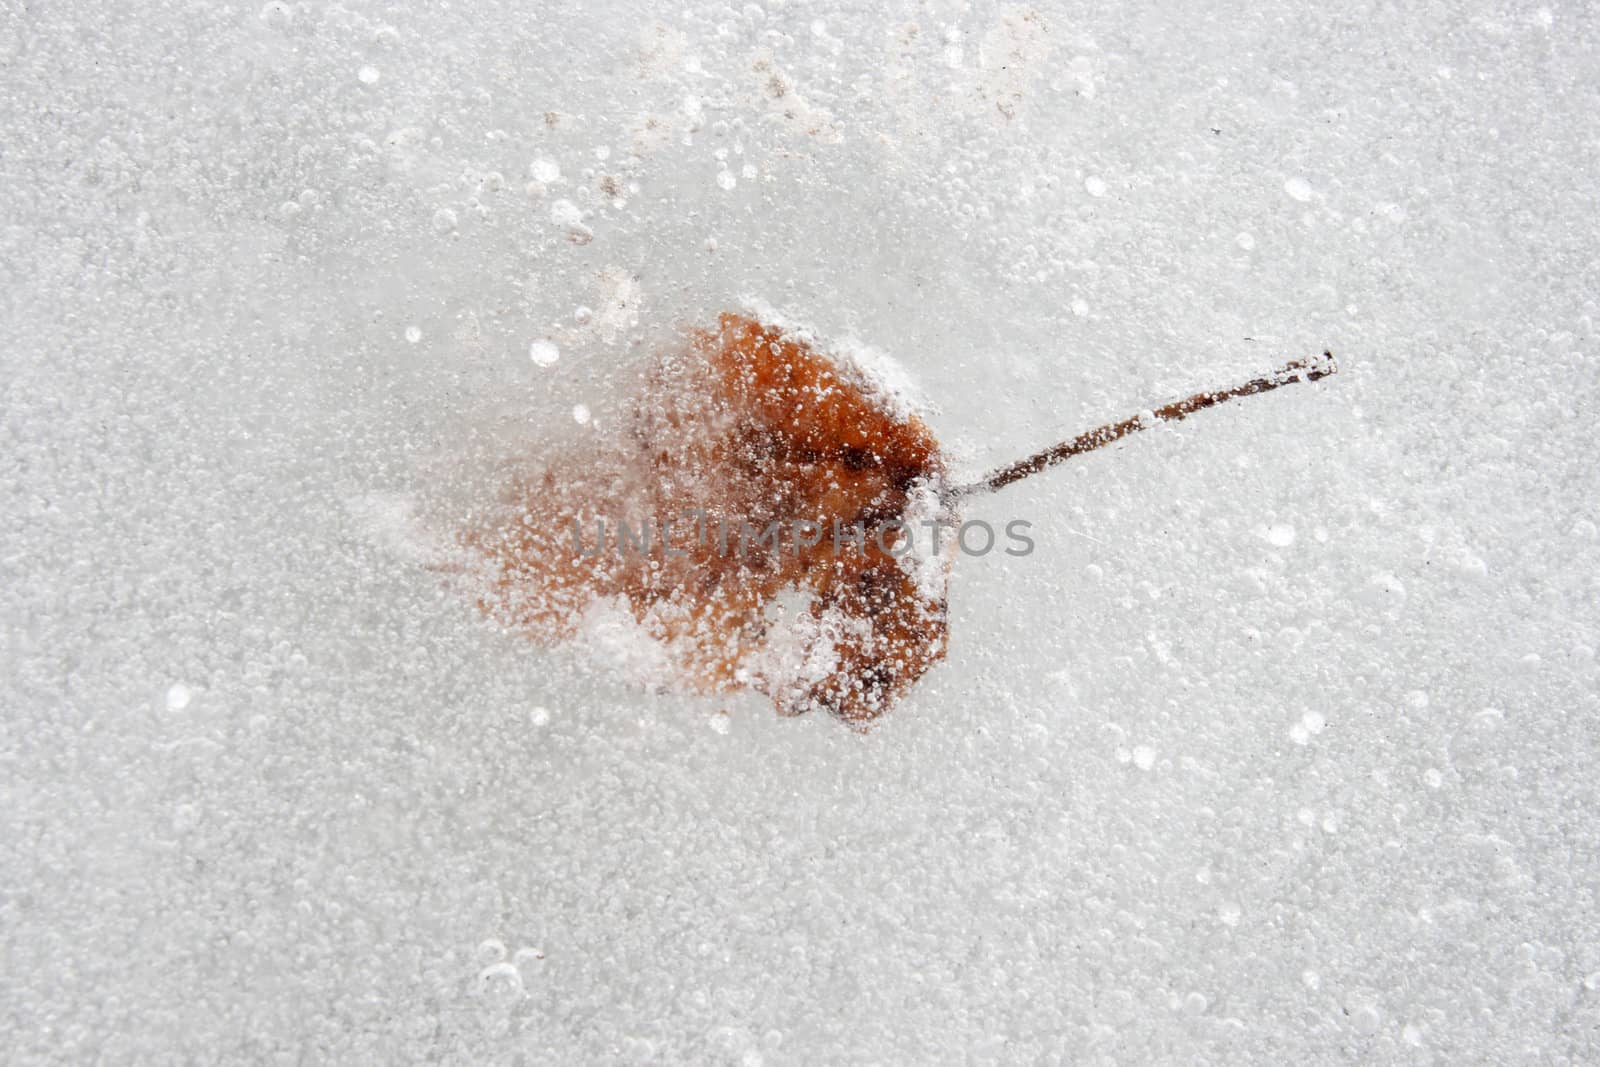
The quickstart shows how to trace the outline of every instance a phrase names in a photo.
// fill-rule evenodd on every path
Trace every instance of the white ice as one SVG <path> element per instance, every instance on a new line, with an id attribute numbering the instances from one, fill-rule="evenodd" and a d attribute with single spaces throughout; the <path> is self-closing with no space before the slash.
<path id="1" fill-rule="evenodd" d="M 1585 3 L 1111 5 L 758 3 L 111 4 L 12 3 L 0 15 L 0 1049 L 7 1063 L 1451 1063 L 1599 1061 L 1600 449 L 1600 215 L 1595 210 L 1600 21 Z M 411 533 L 420 508 L 471 510 L 504 472 L 470 462 L 613 426 L 640 361 L 750 294 L 891 357 L 920 391 L 958 481 L 1095 425 L 1332 348 L 1344 371 L 1157 428 L 969 506 L 969 518 L 1030 520 L 1037 551 L 954 561 L 949 656 L 866 737 L 817 715 L 779 720 L 762 700 L 677 697 L 634 687 L 601 648 L 545 652 L 488 624 Z"/>

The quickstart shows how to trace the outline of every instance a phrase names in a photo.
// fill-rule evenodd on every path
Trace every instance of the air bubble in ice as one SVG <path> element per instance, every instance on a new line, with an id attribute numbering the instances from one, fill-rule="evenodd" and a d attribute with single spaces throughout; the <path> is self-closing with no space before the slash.
<path id="1" fill-rule="evenodd" d="M 539 339 L 532 342 L 529 347 L 529 357 L 534 364 L 540 367 L 548 367 L 553 365 L 560 359 L 560 352 L 558 346 L 553 342 L 547 339 Z"/>
<path id="2" fill-rule="evenodd" d="M 1096 176 L 1089 176 L 1084 183 L 1084 188 L 1089 195 L 1095 197 L 1103 197 L 1107 191 L 1106 183 L 1100 178 Z"/>
<path id="3" fill-rule="evenodd" d="M 548 185 L 560 181 L 561 173 L 559 165 L 552 160 L 541 158 L 533 161 L 530 165 L 530 176 L 537 181 Z"/>
<path id="4" fill-rule="evenodd" d="M 1293 544 L 1297 536 L 1295 528 L 1291 525 L 1283 524 L 1276 524 L 1267 528 L 1265 535 L 1266 540 L 1271 544 L 1278 547 L 1286 547 Z"/>
<path id="5" fill-rule="evenodd" d="M 553 223 L 570 228 L 580 226 L 582 222 L 582 211 L 573 201 L 566 199 L 559 199 L 551 204 L 551 219 Z"/>
<path id="6" fill-rule="evenodd" d="M 1311 185 L 1307 180 L 1301 177 L 1294 177 L 1287 180 L 1284 185 L 1285 192 L 1296 201 L 1307 202 L 1313 197 L 1313 191 Z"/>
<path id="7" fill-rule="evenodd" d="M 1248 251 L 1253 250 L 1256 244 L 1255 238 L 1249 232 L 1240 232 L 1235 239 L 1238 246 L 1242 249 Z"/>
<path id="8" fill-rule="evenodd" d="M 416 344 L 421 340 L 422 332 L 418 326 L 411 325 L 406 327 L 404 334 L 406 341 L 412 344 Z"/>
<path id="9" fill-rule="evenodd" d="M 587 425 L 591 420 L 591 412 L 587 405 L 581 403 L 573 406 L 571 414 L 574 420 L 581 425 Z"/>
<path id="10" fill-rule="evenodd" d="M 1506 723 L 1506 713 L 1496 707 L 1487 707 L 1476 714 L 1467 724 L 1480 733 L 1493 733 Z"/>
<path id="11" fill-rule="evenodd" d="M 361 82 L 369 85 L 377 83 L 380 79 L 380 73 L 375 67 L 368 65 L 360 68 L 358 72 L 358 77 Z"/>
<path id="12" fill-rule="evenodd" d="M 183 683 L 176 683 L 169 688 L 166 694 L 166 705 L 169 711 L 182 711 L 190 704 L 193 694 L 191 689 Z"/>
<path id="13" fill-rule="evenodd" d="M 523 981 L 520 973 L 511 962 L 498 962 L 483 968 L 479 975 L 480 984 L 485 995 L 496 997 L 515 997 L 523 992 Z"/>
<path id="14" fill-rule="evenodd" d="M 723 190 L 731 190 L 735 188 L 737 184 L 737 179 L 731 171 L 725 170 L 721 170 L 717 177 L 717 183 Z"/>
<path id="15" fill-rule="evenodd" d="M 1380 572 L 1372 576 L 1368 581 L 1366 591 L 1369 602 L 1380 604 L 1397 604 L 1404 601 L 1406 594 L 1405 587 L 1394 574 L 1386 572 Z"/>
<path id="16" fill-rule="evenodd" d="M 537 727 L 542 727 L 548 724 L 551 718 L 551 713 L 548 708 L 540 705 L 536 705 L 530 710 L 529 715 L 530 722 Z"/>
<path id="17" fill-rule="evenodd" d="M 448 208 L 440 208 L 433 214 L 432 223 L 435 232 L 442 234 L 451 232 L 458 226 L 458 219 L 456 213 Z"/>
<path id="18" fill-rule="evenodd" d="M 1132 751 L 1133 764 L 1141 770 L 1147 771 L 1153 768 L 1157 756 L 1153 747 L 1140 745 L 1135 747 Z"/>

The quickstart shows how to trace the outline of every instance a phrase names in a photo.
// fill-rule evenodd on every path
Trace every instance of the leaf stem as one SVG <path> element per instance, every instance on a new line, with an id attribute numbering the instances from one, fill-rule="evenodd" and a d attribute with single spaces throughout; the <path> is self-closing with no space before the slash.
<path id="1" fill-rule="evenodd" d="M 1270 391 L 1295 382 L 1312 382 L 1338 373 L 1338 365 L 1331 352 L 1325 350 L 1320 357 L 1292 361 L 1271 374 L 1222 391 L 1197 393 L 1185 399 L 1091 430 L 991 472 L 977 482 L 947 490 L 946 497 L 952 500 L 995 491 L 1074 457 L 1103 447 L 1162 421 L 1179 421 L 1196 412 L 1234 399 Z"/>

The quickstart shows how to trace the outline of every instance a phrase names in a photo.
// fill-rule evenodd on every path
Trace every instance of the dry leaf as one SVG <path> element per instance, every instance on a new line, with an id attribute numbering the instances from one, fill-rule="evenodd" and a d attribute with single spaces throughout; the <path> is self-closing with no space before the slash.
<path id="1" fill-rule="evenodd" d="M 932 433 L 917 416 L 899 412 L 865 376 L 820 354 L 800 337 L 727 313 L 715 331 L 695 333 L 686 349 L 661 356 L 632 407 L 626 432 L 608 441 L 571 446 L 536 475 L 513 484 L 497 522 L 468 532 L 466 542 L 490 564 L 490 586 L 479 602 L 492 617 L 543 642 L 572 637 L 597 603 L 621 607 L 663 651 L 674 674 L 692 688 L 712 692 L 751 688 L 767 694 L 783 715 L 823 709 L 855 725 L 875 719 L 946 653 L 948 557 L 894 556 L 898 533 L 883 526 L 940 500 L 945 469 Z M 651 551 L 600 551 L 580 556 L 578 547 L 595 548 L 597 519 L 660 537 L 665 520 L 674 524 L 666 545 L 683 556 L 669 556 L 658 540 Z M 834 541 L 835 524 L 861 530 L 861 547 Z M 753 536 L 773 526 L 781 532 L 776 545 Z M 811 532 L 795 523 L 816 523 L 822 537 L 804 545 Z"/>
<path id="2" fill-rule="evenodd" d="M 683 349 L 662 354 L 652 366 L 620 432 L 569 444 L 508 486 L 494 517 L 463 532 L 461 540 L 480 564 L 479 605 L 490 617 L 543 643 L 601 634 L 618 624 L 640 633 L 669 681 L 702 692 L 759 691 L 785 716 L 823 709 L 859 729 L 879 716 L 946 654 L 948 618 L 946 590 L 957 539 L 936 550 L 925 522 L 955 528 L 955 505 L 965 496 L 998 488 L 1163 420 L 1174 421 L 1223 401 L 1334 373 L 1333 357 L 1292 363 L 1272 375 L 1223 392 L 1202 393 L 1063 442 L 960 488 L 946 484 L 946 466 L 930 429 L 860 367 L 821 354 L 806 337 L 736 314 L 724 314 L 714 331 L 696 331 Z M 635 536 L 623 551 L 616 544 L 623 522 Z M 598 522 L 604 522 L 614 542 L 601 549 Z"/>

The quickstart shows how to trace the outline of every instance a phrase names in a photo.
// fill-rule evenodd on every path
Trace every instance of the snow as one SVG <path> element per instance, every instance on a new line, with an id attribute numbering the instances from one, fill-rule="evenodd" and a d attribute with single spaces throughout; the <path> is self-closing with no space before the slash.
<path id="1" fill-rule="evenodd" d="M 0 21 L 0 369 L 0 872 L 0 1045 L 8 1062 L 1477 1062 L 1597 1060 L 1600 544 L 1596 502 L 1600 224 L 1593 210 L 1599 23 L 1584 5 L 1333 6 L 1283 0 L 1202 12 L 1077 5 L 521 4 L 19 5 Z M 1033 553 L 952 560 L 949 656 L 865 736 L 816 714 L 780 720 L 762 700 L 641 689 L 622 622 L 597 613 L 588 644 L 548 652 L 486 623 L 418 522 L 483 507 L 507 464 L 614 422 L 642 361 L 750 294 L 794 315 L 821 339 L 881 351 L 920 392 L 957 484 L 1079 431 L 1332 348 L 1342 373 L 1165 424 L 966 506 L 964 518 L 1032 521 Z M 529 359 L 534 338 L 560 347 L 554 367 Z"/>
<path id="2" fill-rule="evenodd" d="M 909 490 L 909 505 L 904 515 L 905 529 L 900 531 L 908 543 L 902 549 L 890 544 L 889 549 L 898 553 L 899 566 L 913 581 L 918 595 L 923 599 L 935 601 L 942 599 L 948 584 L 952 566 L 960 549 L 960 524 L 950 509 L 939 497 L 939 485 L 918 481 Z"/>
<path id="3" fill-rule="evenodd" d="M 552 367 L 560 359 L 560 350 L 558 345 L 548 339 L 541 338 L 529 343 L 529 358 L 537 367 Z"/>

